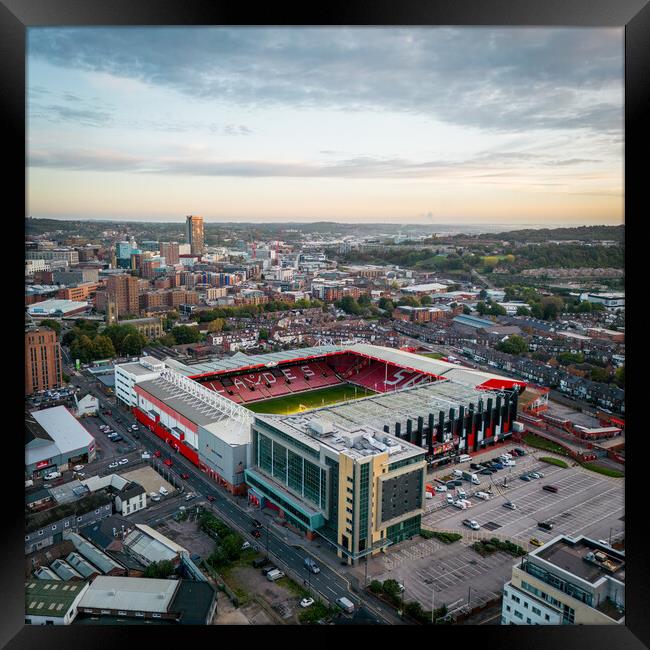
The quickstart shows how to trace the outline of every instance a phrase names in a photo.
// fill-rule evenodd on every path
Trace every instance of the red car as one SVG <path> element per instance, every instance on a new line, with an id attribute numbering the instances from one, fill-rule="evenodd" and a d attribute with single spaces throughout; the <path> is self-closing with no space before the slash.
<path id="1" fill-rule="evenodd" d="M 213 502 L 215 501 L 215 497 L 212 495 L 207 495 L 206 497 L 208 501 Z"/>
<path id="2" fill-rule="evenodd" d="M 169 459 L 165 459 L 163 462 L 167 467 L 171 467 L 173 464 L 172 460 L 168 458 Z"/>
<path id="3" fill-rule="evenodd" d="M 190 477 L 190 475 L 186 473 L 179 474 L 181 475 L 179 476 L 184 480 L 188 480 Z"/>
<path id="4" fill-rule="evenodd" d="M 154 453 L 154 456 L 158 458 L 162 457 L 161 456 L 161 452 L 158 450 L 157 449 Z"/>

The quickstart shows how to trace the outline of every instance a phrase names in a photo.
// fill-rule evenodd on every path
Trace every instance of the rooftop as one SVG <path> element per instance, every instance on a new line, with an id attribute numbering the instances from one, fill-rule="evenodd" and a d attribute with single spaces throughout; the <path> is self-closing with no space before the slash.
<path id="1" fill-rule="evenodd" d="M 594 585 L 604 578 L 613 578 L 625 584 L 625 558 L 624 553 L 614 550 L 587 538 L 581 537 L 575 540 L 565 537 L 561 537 L 530 553 Z"/>
<path id="2" fill-rule="evenodd" d="M 94 443 L 94 439 L 65 406 L 57 406 L 37 411 L 31 412 L 30 417 L 39 424 L 42 428 L 53 441 L 50 445 L 27 448 L 25 454 L 25 465 L 30 465 L 44 458 L 50 458 L 60 454 L 64 454 L 81 449 Z M 31 427 L 30 431 L 35 432 L 35 428 Z"/>
<path id="3" fill-rule="evenodd" d="M 79 603 L 79 608 L 91 608 L 162 613 L 166 613 L 179 585 L 179 580 L 139 578 L 108 576 L 98 576 L 91 584 Z"/>
<path id="4" fill-rule="evenodd" d="M 80 593 L 87 583 L 78 581 L 70 582 L 65 582 L 58 580 L 42 580 L 30 580 L 25 583 L 25 613 L 29 615 L 42 615 L 54 617 L 64 617 L 76 598 Z"/>

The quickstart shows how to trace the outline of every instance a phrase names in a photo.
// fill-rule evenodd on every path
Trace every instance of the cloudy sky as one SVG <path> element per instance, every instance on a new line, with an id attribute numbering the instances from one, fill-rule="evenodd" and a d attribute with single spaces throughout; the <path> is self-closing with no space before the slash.
<path id="1" fill-rule="evenodd" d="M 209 221 L 301 221 L 330 220 L 353 222 L 548 224 L 622 223 L 623 214 L 623 29 L 515 28 L 29 28 L 28 33 L 28 214 L 38 217 L 180 221 L 187 214 L 202 214 Z"/>

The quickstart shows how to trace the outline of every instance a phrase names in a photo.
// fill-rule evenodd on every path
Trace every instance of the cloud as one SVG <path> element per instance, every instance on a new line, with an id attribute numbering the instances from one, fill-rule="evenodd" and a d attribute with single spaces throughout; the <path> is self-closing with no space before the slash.
<path id="1" fill-rule="evenodd" d="M 112 171 L 153 174 L 254 178 L 270 177 L 275 178 L 335 178 L 358 179 L 416 179 L 433 180 L 445 178 L 465 178 L 479 182 L 483 179 L 505 179 L 531 182 L 534 172 L 546 166 L 569 166 L 591 161 L 574 159 L 548 161 L 537 155 L 502 152 L 491 157 L 485 154 L 459 161 L 438 160 L 416 161 L 399 158 L 384 158 L 365 156 L 341 159 L 332 162 L 245 160 L 218 160 L 205 155 L 206 150 L 186 151 L 185 155 L 151 158 L 106 150 L 75 149 L 61 150 L 36 150 L 29 154 L 29 166 L 69 170 L 80 170 L 106 172 Z M 520 161 L 533 158 L 534 162 L 522 165 Z"/>
<path id="2" fill-rule="evenodd" d="M 100 127 L 105 127 L 110 125 L 112 121 L 111 113 L 104 110 L 92 108 L 77 108 L 69 106 L 56 104 L 43 105 L 34 103 L 30 103 L 29 108 L 29 117 L 43 119 L 53 123 L 58 123 L 69 122 L 83 126 Z"/>
<path id="3" fill-rule="evenodd" d="M 623 46 L 622 29 L 509 28 L 160 28 L 34 28 L 29 30 L 28 58 L 72 69 L 100 72 L 150 85 L 170 88 L 189 96 L 249 108 L 272 107 L 410 112 L 455 124 L 497 131 L 521 131 L 533 129 L 584 129 L 617 133 L 622 131 Z"/>

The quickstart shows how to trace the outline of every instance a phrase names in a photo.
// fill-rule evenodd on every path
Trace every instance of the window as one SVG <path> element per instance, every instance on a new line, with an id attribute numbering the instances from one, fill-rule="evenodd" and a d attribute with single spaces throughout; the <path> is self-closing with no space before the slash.
<path id="1" fill-rule="evenodd" d="M 523 619 L 523 614 L 520 612 L 515 610 L 514 613 L 515 617 L 522 619 Z"/>
<path id="2" fill-rule="evenodd" d="M 526 620 L 527 624 L 532 624 L 532 622 L 530 618 L 527 618 Z"/>
<path id="3" fill-rule="evenodd" d="M 508 605 L 506 605 L 506 611 L 509 612 L 511 611 L 511 607 Z"/>
<path id="4" fill-rule="evenodd" d="M 66 528 L 69 527 L 69 521 L 65 521 L 64 523 L 64 527 Z"/>
<path id="5" fill-rule="evenodd" d="M 532 612 L 537 615 L 540 616 L 541 614 L 541 610 L 535 607 L 532 607 Z"/>
<path id="6" fill-rule="evenodd" d="M 546 621 L 550 621 L 550 617 L 549 614 L 545 614 L 545 619 Z"/>
<path id="7" fill-rule="evenodd" d="M 39 536 L 42 536 L 43 534 L 43 530 L 40 530 L 38 533 Z"/>
<path id="8" fill-rule="evenodd" d="M 524 608 L 528 609 L 529 605 L 528 606 L 528 602 L 524 602 L 523 605 L 524 603 Z"/>

